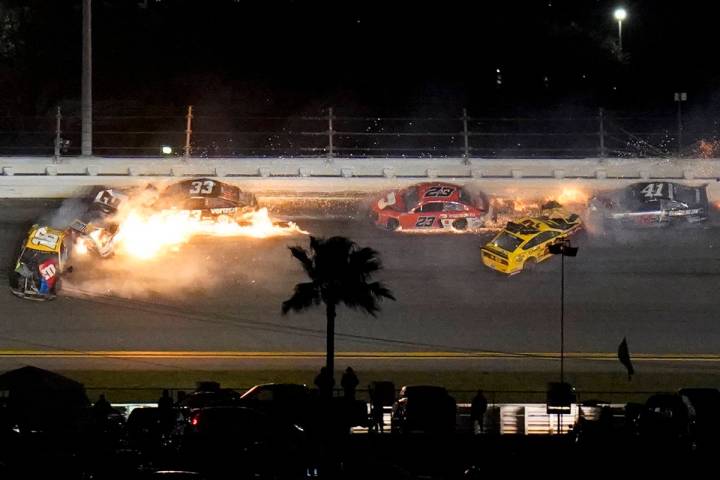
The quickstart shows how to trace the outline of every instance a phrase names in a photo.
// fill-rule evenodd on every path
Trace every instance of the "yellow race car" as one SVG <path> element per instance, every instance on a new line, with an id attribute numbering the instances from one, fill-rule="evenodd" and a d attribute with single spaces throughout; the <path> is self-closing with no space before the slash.
<path id="1" fill-rule="evenodd" d="M 59 278 L 61 274 L 65 270 L 69 255 L 69 246 L 66 240 L 66 232 L 46 226 L 36 225 L 32 226 L 22 245 L 15 268 L 10 275 L 10 288 L 13 294 L 22 298 L 34 300 L 50 300 L 54 298 L 59 287 Z"/>
<path id="2" fill-rule="evenodd" d="M 492 240 L 481 248 L 482 261 L 487 266 L 499 272 L 510 275 L 518 273 L 548 258 L 552 255 L 549 250 L 550 245 L 561 242 L 582 228 L 581 218 L 576 214 L 569 214 L 558 207 L 543 211 L 540 217 L 525 217 L 507 223 L 506 227 Z"/>

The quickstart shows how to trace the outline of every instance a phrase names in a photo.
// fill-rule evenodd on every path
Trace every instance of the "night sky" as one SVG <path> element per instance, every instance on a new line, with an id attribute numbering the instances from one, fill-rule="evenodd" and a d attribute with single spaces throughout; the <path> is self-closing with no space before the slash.
<path id="1" fill-rule="evenodd" d="M 672 93 L 679 90 L 689 92 L 688 110 L 717 111 L 720 103 L 720 62 L 718 58 L 718 2 L 640 0 L 623 2 L 592 0 L 492 1 L 263 0 L 146 0 L 93 0 L 94 103 L 97 111 L 149 106 L 216 105 L 247 113 L 288 115 L 317 112 L 331 105 L 343 112 L 383 114 L 455 114 L 465 106 L 471 111 L 516 112 L 568 108 L 606 108 L 646 112 L 673 108 Z M 52 110 L 57 103 L 73 106 L 79 102 L 81 58 L 81 0 L 1 0 L 0 13 L 7 20 L 0 34 L 0 83 L 3 110 L 42 114 Z M 611 14 L 618 5 L 626 6 L 629 16 L 623 25 L 623 56 L 617 49 L 617 23 Z M 503 83 L 497 85 L 497 68 Z"/>

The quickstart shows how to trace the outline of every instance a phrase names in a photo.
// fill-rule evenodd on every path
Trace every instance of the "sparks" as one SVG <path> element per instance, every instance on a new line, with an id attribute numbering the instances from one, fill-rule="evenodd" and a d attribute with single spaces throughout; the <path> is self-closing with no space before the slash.
<path id="1" fill-rule="evenodd" d="M 140 259 L 149 259 L 157 256 L 167 250 L 176 251 L 195 236 L 245 237 L 262 238 L 295 234 L 309 234 L 292 222 L 283 225 L 272 221 L 265 207 L 257 211 L 246 214 L 237 223 L 229 220 L 216 222 L 203 221 L 193 217 L 186 211 L 165 211 L 145 216 L 138 211 L 131 211 L 121 223 L 116 238 L 116 249 L 118 253 L 125 254 Z"/>

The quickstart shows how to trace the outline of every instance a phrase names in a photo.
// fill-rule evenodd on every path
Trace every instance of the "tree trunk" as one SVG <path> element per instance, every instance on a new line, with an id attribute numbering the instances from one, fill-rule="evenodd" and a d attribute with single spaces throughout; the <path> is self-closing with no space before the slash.
<path id="1" fill-rule="evenodd" d="M 329 376 L 334 379 L 334 359 L 335 351 L 334 342 L 335 328 L 336 306 L 334 303 L 328 303 L 326 306 L 327 323 L 326 354 L 326 367 Z"/>

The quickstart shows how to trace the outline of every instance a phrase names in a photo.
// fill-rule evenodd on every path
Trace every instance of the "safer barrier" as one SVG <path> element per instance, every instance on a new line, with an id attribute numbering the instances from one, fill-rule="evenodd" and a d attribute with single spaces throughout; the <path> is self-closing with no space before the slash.
<path id="1" fill-rule="evenodd" d="M 189 159 L 133 158 L 72 157 L 56 162 L 54 157 L 5 157 L 0 160 L 0 198 L 61 198 L 75 195 L 83 187 L 100 184 L 119 187 L 166 181 L 176 181 L 178 177 L 197 176 L 216 177 L 266 196 L 345 194 L 355 192 L 366 192 L 398 187 L 424 180 L 444 180 L 462 183 L 477 182 L 491 195 L 520 188 L 529 195 L 570 184 L 584 185 L 590 188 L 604 189 L 639 180 L 672 180 L 696 183 L 708 183 L 712 199 L 720 198 L 720 161 L 700 159 L 619 159 L 543 160 L 533 159 L 473 160 L 469 164 L 461 158 L 429 159 L 391 158 L 387 159 L 325 158 L 286 159 L 246 158 Z"/>

